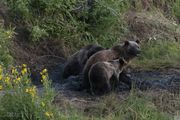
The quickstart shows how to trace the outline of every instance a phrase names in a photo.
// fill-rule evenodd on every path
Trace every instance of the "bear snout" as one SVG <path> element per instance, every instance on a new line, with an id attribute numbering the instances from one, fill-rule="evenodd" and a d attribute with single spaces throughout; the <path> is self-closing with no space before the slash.
<path id="1" fill-rule="evenodd" d="M 129 55 L 134 56 L 139 56 L 139 55 L 141 52 L 141 50 L 139 49 L 130 49 L 128 52 Z"/>

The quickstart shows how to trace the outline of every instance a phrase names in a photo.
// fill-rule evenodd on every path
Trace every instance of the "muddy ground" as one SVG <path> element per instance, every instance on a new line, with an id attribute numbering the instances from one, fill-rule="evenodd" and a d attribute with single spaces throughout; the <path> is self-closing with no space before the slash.
<path id="1" fill-rule="evenodd" d="M 177 69 L 170 69 L 170 68 L 166 70 L 148 71 L 139 71 L 131 70 L 125 74 L 127 74 L 127 80 L 132 81 L 132 86 L 141 90 L 154 89 L 152 90 L 158 89 L 162 89 L 171 91 L 180 92 L 180 69 L 176 68 Z M 78 91 L 79 88 L 81 83 L 81 77 L 79 76 L 70 76 L 69 78 L 65 79 L 62 78 L 62 74 L 64 65 L 62 64 L 58 66 L 57 66 L 52 69 L 49 70 L 49 76 L 50 78 L 53 82 L 53 84 L 57 90 L 61 91 L 62 90 L 67 90 Z M 122 91 L 129 90 L 129 86 L 126 84 L 122 82 L 121 82 L 116 90 L 117 91 Z"/>
<path id="2" fill-rule="evenodd" d="M 179 108 L 179 104 L 175 103 L 174 102 L 174 101 L 178 102 L 179 96 L 177 97 L 173 95 L 179 95 L 180 91 L 180 69 L 166 69 L 168 70 L 148 71 L 132 71 L 128 73 L 127 74 L 129 78 L 133 81 L 133 87 L 138 91 L 138 95 L 140 96 L 144 96 L 145 95 L 153 98 L 153 103 L 162 111 L 163 111 L 174 114 L 176 111 L 174 110 L 180 110 Z M 101 103 L 103 97 L 106 97 L 106 95 L 102 96 L 93 96 L 85 90 L 79 91 L 78 88 L 80 87 L 80 83 L 81 83 L 78 76 L 72 76 L 67 79 L 62 79 L 63 64 L 58 66 L 57 66 L 49 71 L 49 76 L 52 81 L 53 79 L 53 87 L 56 89 L 57 93 L 56 98 L 55 96 L 54 102 L 58 107 L 64 111 L 65 110 L 70 108 L 68 107 L 74 107 L 82 112 L 87 115 L 94 115 L 97 113 L 94 111 L 99 111 Z M 121 101 L 125 101 L 128 97 L 130 95 L 130 91 L 129 87 L 125 84 L 121 82 L 116 90 L 109 94 L 115 94 L 118 99 L 119 103 Z"/>
<path id="3" fill-rule="evenodd" d="M 53 87 L 57 90 L 57 94 L 54 101 L 56 103 L 63 108 L 62 106 L 66 106 L 67 104 L 71 106 L 73 105 L 74 106 L 78 108 L 83 109 L 83 111 L 88 112 L 90 108 L 97 106 L 98 102 L 102 96 L 93 96 L 88 92 L 85 90 L 78 91 L 80 90 L 78 90 L 82 81 L 79 78 L 79 76 L 72 76 L 67 79 L 62 79 L 62 77 L 61 77 L 64 65 L 62 64 L 58 66 L 57 66 L 52 69 L 49 70 L 49 76 L 52 81 L 53 81 Z M 157 71 L 132 71 L 126 74 L 133 83 L 133 87 L 142 92 L 143 91 L 154 94 L 158 95 L 158 94 L 162 95 L 161 91 L 164 91 L 175 94 L 180 93 L 180 69 L 167 69 L 169 70 Z M 119 85 L 113 93 L 114 93 L 118 96 L 119 100 L 122 100 L 126 99 L 130 92 L 129 86 L 123 83 L 119 83 Z M 39 85 L 38 86 L 39 90 L 41 89 L 41 85 L 36 82 L 34 83 Z"/>

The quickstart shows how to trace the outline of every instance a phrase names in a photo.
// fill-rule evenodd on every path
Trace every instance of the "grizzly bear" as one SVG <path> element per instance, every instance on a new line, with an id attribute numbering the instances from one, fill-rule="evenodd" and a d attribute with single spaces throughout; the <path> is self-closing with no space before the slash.
<path id="1" fill-rule="evenodd" d="M 118 85 L 119 81 L 119 75 L 122 71 L 123 69 L 127 64 L 127 62 L 122 58 L 119 59 L 106 62 L 98 62 L 92 65 L 92 66 L 89 71 L 89 80 L 91 91 L 92 94 L 97 95 L 102 95 L 102 94 L 110 92 L 112 89 L 113 88 Z"/>
<path id="2" fill-rule="evenodd" d="M 129 62 L 131 60 L 139 54 L 140 54 L 140 49 L 139 40 L 135 40 L 137 41 L 125 41 L 123 45 L 118 45 L 114 46 L 110 49 L 102 50 L 96 53 L 89 58 L 86 63 L 83 70 L 83 78 L 82 89 L 89 89 L 90 87 L 88 76 L 88 73 L 92 65 L 96 63 L 96 62 L 109 61 L 117 59 L 120 57 L 124 58 L 125 60 L 125 61 Z"/>
<path id="3" fill-rule="evenodd" d="M 80 74 L 82 71 L 85 64 L 89 57 L 93 55 L 95 53 L 101 50 L 104 50 L 104 48 L 98 45 L 93 44 L 89 44 L 91 45 L 88 45 L 84 47 L 77 52 L 73 54 L 73 55 L 69 57 L 65 65 L 63 73 L 63 78 L 67 78 L 72 75 L 75 75 L 73 76 Z"/>

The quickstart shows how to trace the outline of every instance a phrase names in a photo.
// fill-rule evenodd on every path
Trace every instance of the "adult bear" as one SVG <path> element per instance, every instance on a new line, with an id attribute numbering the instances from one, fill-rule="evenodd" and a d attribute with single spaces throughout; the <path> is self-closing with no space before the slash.
<path id="1" fill-rule="evenodd" d="M 127 62 L 122 58 L 119 59 L 106 62 L 98 62 L 92 65 L 92 67 L 90 68 L 88 76 L 89 76 L 89 80 L 91 91 L 92 94 L 97 95 L 101 95 L 110 92 L 112 89 L 113 88 L 118 85 L 119 81 L 119 75 L 127 64 Z"/>
<path id="2" fill-rule="evenodd" d="M 96 63 L 96 62 L 109 61 L 117 59 L 121 57 L 125 59 L 125 61 L 129 62 L 131 60 L 139 54 L 140 54 L 140 49 L 139 40 L 135 40 L 137 41 L 125 41 L 123 45 L 116 45 L 114 46 L 110 49 L 100 51 L 91 56 L 87 61 L 84 67 L 83 72 L 83 78 L 82 89 L 89 89 L 90 87 L 88 76 L 88 73 L 92 65 Z"/>
<path id="3" fill-rule="evenodd" d="M 69 57 L 65 65 L 63 73 L 63 78 L 67 78 L 72 75 L 79 75 L 81 73 L 86 62 L 89 58 L 91 56 L 95 53 L 99 51 L 104 50 L 104 48 L 98 45 L 93 44 L 89 44 L 91 45 L 88 45 L 84 47 L 77 52 L 73 54 L 73 55 Z"/>

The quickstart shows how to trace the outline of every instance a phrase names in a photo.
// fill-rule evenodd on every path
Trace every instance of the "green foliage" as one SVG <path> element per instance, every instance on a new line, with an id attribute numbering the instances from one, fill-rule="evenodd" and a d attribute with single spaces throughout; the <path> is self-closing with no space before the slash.
<path id="1" fill-rule="evenodd" d="M 10 9 L 11 17 L 15 22 L 16 26 L 24 24 L 31 34 L 30 38 L 33 41 L 38 41 L 48 36 L 51 40 L 55 38 L 60 40 L 58 41 L 64 42 L 66 46 L 70 46 L 74 48 L 78 48 L 83 46 L 83 45 L 88 43 L 97 42 L 107 47 L 113 44 L 122 34 L 124 32 L 125 22 L 122 22 L 122 13 L 126 11 L 129 7 L 129 2 L 124 0 L 115 2 L 112 0 L 102 0 L 104 1 L 95 0 L 93 4 L 88 5 L 88 1 L 83 0 L 69 0 L 67 1 L 61 0 L 5 0 L 7 5 Z"/>
<path id="2" fill-rule="evenodd" d="M 157 110 L 157 109 L 152 102 L 151 102 L 147 99 L 142 97 L 141 99 L 141 97 L 137 97 L 136 93 L 131 93 L 131 94 L 127 100 L 127 101 L 124 102 L 124 105 L 122 102 L 122 107 L 120 107 L 124 109 L 121 109 L 120 113 L 121 117 L 122 120 L 124 119 L 129 120 L 170 120 L 170 116 L 169 118 L 168 115 L 162 113 Z"/>
<path id="3" fill-rule="evenodd" d="M 121 0 L 123 1 L 118 1 L 114 2 L 113 0 L 107 0 L 101 1 L 97 0 L 93 11 L 90 15 L 89 21 L 90 23 L 88 27 L 88 31 L 93 35 L 94 39 L 96 39 L 97 42 L 106 47 L 110 47 L 122 37 L 127 31 L 127 27 L 126 23 L 123 19 L 123 13 L 129 9 L 129 2 L 127 1 Z"/>
<path id="4" fill-rule="evenodd" d="M 51 81 L 48 79 L 47 70 L 45 69 L 41 72 L 42 78 L 41 82 L 43 83 L 43 90 L 38 90 L 31 82 L 29 71 L 25 64 L 22 64 L 24 65 L 17 68 L 12 68 L 11 70 L 3 69 L 1 65 L 0 68 L 0 89 L 3 93 L 0 97 L 0 119 L 3 120 L 66 120 L 70 118 L 72 118 L 75 120 L 79 120 L 80 118 L 81 117 L 77 117 L 77 115 L 73 113 L 72 112 L 70 116 L 64 116 L 52 103 L 54 99 L 55 95 L 55 91 L 54 90 L 51 86 Z"/>
<path id="5" fill-rule="evenodd" d="M 31 36 L 33 41 L 36 42 L 37 41 L 44 36 L 48 36 L 48 33 L 43 29 L 42 29 L 38 26 L 33 26 L 32 29 Z"/>
<path id="6" fill-rule="evenodd" d="M 180 20 L 180 0 L 176 0 L 173 5 L 173 11 L 175 16 Z"/>
<path id="7" fill-rule="evenodd" d="M 172 120 L 170 119 L 171 117 L 167 114 L 165 114 L 159 111 L 149 98 L 146 98 L 146 96 L 142 97 L 139 96 L 132 90 L 129 96 L 125 99 L 121 101 L 119 99 L 116 94 L 111 94 L 103 97 L 96 106 L 92 107 L 89 111 L 90 114 L 92 119 L 95 120 Z"/>
<path id="8" fill-rule="evenodd" d="M 180 43 L 178 42 L 173 41 L 159 40 L 153 40 L 144 44 L 142 48 L 142 52 L 140 57 L 139 57 L 135 63 L 138 66 L 140 66 L 144 68 L 153 68 L 170 67 L 177 67 L 179 66 L 180 56 L 179 57 L 180 49 Z"/>
<path id="9" fill-rule="evenodd" d="M 163 113 L 158 111 L 154 104 L 148 100 L 149 99 L 137 97 L 136 93 L 131 94 L 127 100 L 127 102 L 126 100 L 122 106 L 122 108 L 125 108 L 121 110 L 122 114 L 121 112 L 122 116 L 122 118 L 126 120 L 172 120 L 170 119 L 171 117 Z"/>
<path id="10" fill-rule="evenodd" d="M 2 64 L 7 67 L 8 65 L 12 64 L 13 59 L 10 54 L 9 51 L 10 44 L 10 40 L 11 40 L 14 34 L 13 30 L 6 30 L 0 26 L 0 64 Z"/>

